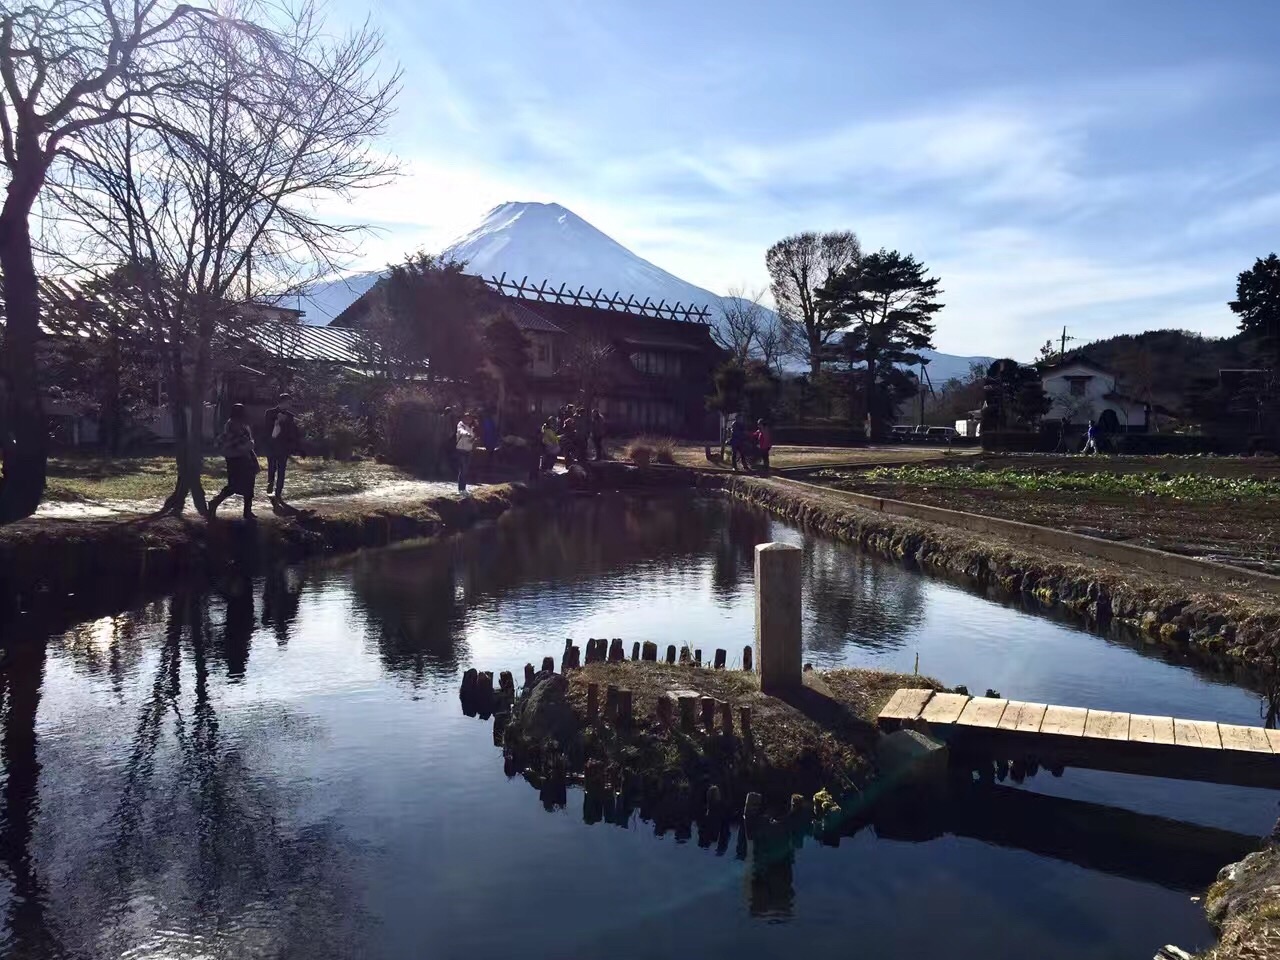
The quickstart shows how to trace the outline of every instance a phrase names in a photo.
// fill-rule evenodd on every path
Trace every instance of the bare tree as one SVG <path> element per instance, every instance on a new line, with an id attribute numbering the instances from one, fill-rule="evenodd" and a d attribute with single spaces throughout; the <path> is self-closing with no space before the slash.
<path id="1" fill-rule="evenodd" d="M 766 317 L 767 310 L 761 304 L 765 291 L 750 292 L 742 287 L 731 287 L 725 297 L 721 298 L 721 314 L 718 322 L 712 326 L 712 334 L 718 345 L 729 352 L 736 361 L 743 363 L 754 355 L 761 332 L 767 322 Z"/>
<path id="2" fill-rule="evenodd" d="M 379 78 L 380 37 L 366 28 L 335 40 L 327 36 L 313 6 L 274 11 L 277 22 L 249 34 L 224 21 L 210 23 L 173 52 L 191 65 L 193 79 L 150 120 L 101 127 L 72 158 L 72 175 L 55 198 L 78 220 L 88 261 L 105 254 L 141 266 L 147 317 L 166 357 L 166 380 L 178 451 L 178 480 L 165 508 L 180 513 L 189 494 L 198 510 L 206 509 L 201 480 L 204 407 L 213 374 L 214 350 L 222 332 L 239 320 L 237 300 L 247 296 L 251 264 L 257 284 L 285 288 L 305 274 L 328 272 L 338 267 L 360 225 L 326 223 L 315 212 L 315 198 L 381 184 L 395 171 L 391 161 L 369 149 L 388 119 L 400 77 Z"/>
<path id="3" fill-rule="evenodd" d="M 188 68 L 172 51 L 216 15 L 173 0 L 53 0 L 19 7 L 0 0 L 0 148 L 8 181 L 0 216 L 0 267 L 2 271 L 6 329 L 0 360 L 0 437 L 4 466 L 0 481 L 0 523 L 32 514 L 44 495 L 47 443 L 39 374 L 40 297 L 33 253 L 31 217 L 52 170 L 65 152 L 89 132 L 114 124 L 140 111 L 140 102 L 163 94 L 184 83 Z"/>
<path id="4" fill-rule="evenodd" d="M 593 407 L 598 396 L 606 384 L 615 352 L 612 345 L 603 340 L 589 338 L 578 342 L 561 362 L 559 371 L 571 378 L 578 386 L 581 403 L 589 409 Z"/>
<path id="5" fill-rule="evenodd" d="M 851 230 L 825 233 L 805 232 L 787 237 L 772 246 L 766 254 L 766 265 L 771 277 L 771 288 L 788 353 L 804 360 L 809 364 L 811 377 L 818 374 L 828 345 L 840 330 L 841 322 L 817 296 L 817 292 L 848 267 L 861 260 L 861 246 L 856 235 Z"/>

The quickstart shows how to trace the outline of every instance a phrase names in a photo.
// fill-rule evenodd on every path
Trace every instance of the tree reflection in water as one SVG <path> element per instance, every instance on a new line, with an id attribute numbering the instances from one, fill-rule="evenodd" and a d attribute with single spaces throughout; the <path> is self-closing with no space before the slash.
<path id="1" fill-rule="evenodd" d="M 337 831 L 328 822 L 298 822 L 288 769 L 277 771 L 270 752 L 292 736 L 312 736 L 310 725 L 272 703 L 269 715 L 238 716 L 230 733 L 219 720 L 219 684 L 210 664 L 221 658 L 231 683 L 246 677 L 254 618 L 253 584 L 239 577 L 223 584 L 223 617 L 201 593 L 178 593 L 165 606 L 163 630 L 148 644 L 125 616 L 116 630 L 97 621 L 95 634 L 75 631 L 58 640 L 77 668 L 108 676 L 118 692 L 121 662 L 132 661 L 132 676 L 149 675 L 138 710 L 122 762 L 92 769 L 93 812 L 102 829 L 81 827 L 66 837 L 56 832 L 38 862 L 31 851 L 40 793 L 35 716 L 40 697 L 44 645 L 21 643 L 0 679 L 3 696 L 4 809 L 0 813 L 0 857 L 10 889 L 2 943 L 9 956 L 196 955 L 303 957 L 355 955 L 368 932 Z M 58 865 L 56 927 L 45 919 L 52 894 L 34 865 L 47 858 Z M 63 774 L 57 806 L 82 805 L 85 785 Z M 292 615 L 280 612 L 285 627 Z"/>
<path id="2" fill-rule="evenodd" d="M 437 543 L 365 554 L 354 563 L 352 579 L 356 603 L 368 617 L 382 663 L 411 682 L 451 682 L 460 665 L 470 658 L 466 637 L 468 611 L 502 608 L 519 621 L 546 623 L 567 616 L 568 611 L 590 609 L 623 577 L 638 585 L 657 580 L 668 586 L 696 588 L 705 583 L 708 553 L 716 555 L 712 579 L 737 581 L 748 573 L 753 546 L 767 538 L 771 524 L 763 514 L 727 510 L 726 504 L 689 498 L 644 499 L 605 496 L 511 512 L 493 523 Z"/>

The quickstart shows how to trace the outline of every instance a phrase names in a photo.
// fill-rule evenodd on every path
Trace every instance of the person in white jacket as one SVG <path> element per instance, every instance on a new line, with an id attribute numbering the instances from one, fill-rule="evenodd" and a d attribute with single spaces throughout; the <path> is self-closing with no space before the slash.
<path id="1" fill-rule="evenodd" d="M 458 423 L 456 429 L 456 454 L 458 474 L 458 490 L 463 493 L 467 493 L 467 479 L 469 472 L 472 455 L 476 441 L 478 426 L 476 417 L 468 411 Z"/>

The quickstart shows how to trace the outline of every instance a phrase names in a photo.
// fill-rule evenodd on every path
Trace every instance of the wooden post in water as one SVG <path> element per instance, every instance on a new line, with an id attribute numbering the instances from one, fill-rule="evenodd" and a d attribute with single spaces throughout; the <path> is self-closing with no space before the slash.
<path id="1" fill-rule="evenodd" d="M 702 653 L 701 649 L 695 649 L 693 654 L 694 660 L 695 665 L 700 666 L 702 665 Z"/>
<path id="2" fill-rule="evenodd" d="M 623 662 L 625 659 L 625 653 L 622 639 L 615 638 L 611 641 L 608 654 L 608 662 L 612 663 Z"/>
<path id="3" fill-rule="evenodd" d="M 733 735 L 733 712 L 731 704 L 727 701 L 720 701 L 721 731 L 724 736 L 728 737 Z"/>
<path id="4" fill-rule="evenodd" d="M 639 641 L 634 641 L 632 647 L 631 661 L 639 661 L 641 658 L 641 645 Z"/>
<path id="5" fill-rule="evenodd" d="M 499 689 L 504 698 L 513 698 L 515 693 L 513 676 L 510 671 L 501 671 L 499 678 Z"/>
<path id="6" fill-rule="evenodd" d="M 690 648 L 686 645 L 680 648 L 679 660 L 682 665 L 690 665 L 692 662 L 692 656 Z"/>
<path id="7" fill-rule="evenodd" d="M 751 672 L 753 669 L 753 647 L 749 646 L 744 646 L 743 653 L 742 668 L 744 672 Z"/>
<path id="8" fill-rule="evenodd" d="M 714 655 L 714 669 L 721 670 L 725 668 L 727 659 L 727 653 L 725 649 L 721 648 L 716 648 Z"/>
<path id="9" fill-rule="evenodd" d="M 647 641 L 643 643 L 641 656 L 643 661 L 656 662 L 658 655 L 658 648 L 656 643 L 651 641 Z"/>
<path id="10" fill-rule="evenodd" d="M 619 688 L 613 684 L 609 684 L 606 688 L 604 707 L 604 719 L 608 722 L 616 722 L 616 716 Z"/>
<path id="11" fill-rule="evenodd" d="M 536 672 L 532 663 L 526 663 L 524 670 L 524 686 L 527 688 L 532 686 Z"/>
<path id="12" fill-rule="evenodd" d="M 676 649 L 675 645 L 668 645 L 665 659 L 667 664 L 676 664 Z"/>
<path id="13" fill-rule="evenodd" d="M 755 547 L 756 614 L 756 649 L 762 690 L 767 693 L 795 690 L 802 686 L 801 663 L 801 548 L 781 543 L 766 543 Z"/>
<path id="14" fill-rule="evenodd" d="M 593 722 L 597 720 L 599 713 L 599 685 L 596 683 L 589 683 L 587 687 L 587 718 L 588 722 Z"/>
<path id="15" fill-rule="evenodd" d="M 700 697 L 701 719 L 704 730 L 709 734 L 714 732 L 716 705 L 716 699 L 708 696 Z"/>
<path id="16" fill-rule="evenodd" d="M 475 696 L 476 692 L 478 677 L 478 671 L 474 668 L 468 668 L 464 673 L 461 681 L 460 696 L 466 698 Z"/>
<path id="17" fill-rule="evenodd" d="M 553 656 L 545 656 L 542 663 L 542 671 L 550 673 L 555 673 L 555 664 Z"/>
<path id="18" fill-rule="evenodd" d="M 665 728 L 672 726 L 673 720 L 673 704 L 672 699 L 668 696 L 664 695 L 659 697 L 656 703 L 655 708 L 656 717 L 659 723 Z"/>
<path id="19" fill-rule="evenodd" d="M 739 707 L 739 721 L 741 732 L 741 738 L 745 741 L 750 741 L 752 738 L 751 720 L 752 710 L 749 705 L 743 705 Z"/>

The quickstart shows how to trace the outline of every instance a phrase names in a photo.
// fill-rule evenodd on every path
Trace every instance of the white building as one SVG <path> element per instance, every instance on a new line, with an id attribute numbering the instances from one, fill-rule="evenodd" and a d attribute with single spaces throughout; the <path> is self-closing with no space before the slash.
<path id="1" fill-rule="evenodd" d="M 1150 405 L 1127 395 L 1115 375 L 1107 369 L 1084 359 L 1075 358 L 1041 367 L 1042 386 L 1053 403 L 1043 419 L 1058 421 L 1065 420 L 1068 424 L 1082 426 L 1092 419 L 1105 432 L 1146 432 L 1150 426 Z"/>

